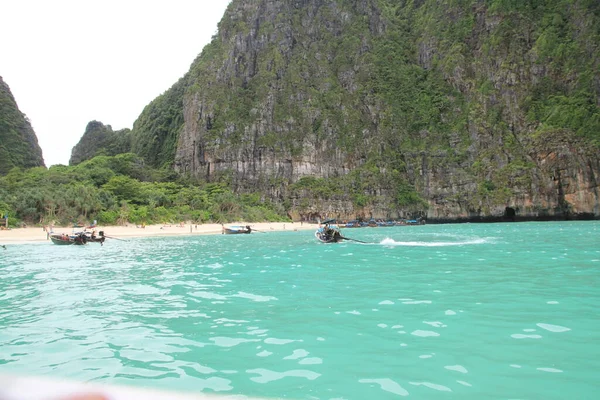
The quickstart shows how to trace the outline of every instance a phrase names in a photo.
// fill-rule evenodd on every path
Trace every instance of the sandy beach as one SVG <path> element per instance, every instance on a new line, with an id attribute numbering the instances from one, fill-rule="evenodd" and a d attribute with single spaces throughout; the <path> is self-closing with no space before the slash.
<path id="1" fill-rule="evenodd" d="M 130 224 L 126 226 L 96 226 L 96 232 L 103 231 L 105 235 L 117 238 L 125 238 L 155 236 L 173 236 L 177 235 L 182 236 L 195 235 L 222 234 L 222 224 L 187 224 L 166 224 L 148 225 L 143 227 Z M 0 245 L 11 243 L 19 243 L 42 242 L 48 240 L 47 233 L 43 227 L 28 227 L 26 228 L 14 228 L 7 230 L 0 230 Z M 296 222 L 294 223 L 280 223 L 270 222 L 256 223 L 238 222 L 236 223 L 224 224 L 224 226 L 248 225 L 254 230 L 262 232 L 312 230 L 316 229 L 316 225 L 312 224 Z M 83 228 L 63 227 L 53 226 L 53 233 L 65 233 L 69 234 L 75 231 L 81 231 Z"/>

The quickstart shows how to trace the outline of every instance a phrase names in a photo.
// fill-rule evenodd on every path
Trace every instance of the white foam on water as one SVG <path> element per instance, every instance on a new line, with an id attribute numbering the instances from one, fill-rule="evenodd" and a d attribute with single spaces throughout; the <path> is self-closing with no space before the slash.
<path id="1" fill-rule="evenodd" d="M 451 389 L 447 387 L 442 385 L 429 382 L 408 382 L 412 385 L 419 386 L 424 386 L 435 390 L 448 392 L 452 392 L 452 390 Z"/>
<path id="2" fill-rule="evenodd" d="M 196 292 L 190 293 L 191 296 L 197 297 L 205 299 L 223 300 L 227 300 L 226 296 L 221 295 L 211 292 L 201 291 Z"/>
<path id="3" fill-rule="evenodd" d="M 384 238 L 380 243 L 381 245 L 390 246 L 402 246 L 425 247 L 444 247 L 453 246 L 474 245 L 488 243 L 490 242 L 487 239 L 481 238 L 459 241 L 455 242 L 436 242 L 414 241 L 396 241 L 390 238 Z"/>
<path id="4" fill-rule="evenodd" d="M 323 360 L 321 358 L 317 357 L 308 357 L 299 361 L 299 364 L 304 365 L 311 365 L 322 364 L 323 362 Z"/>
<path id="5" fill-rule="evenodd" d="M 208 340 L 213 341 L 216 346 L 223 347 L 233 347 L 238 345 L 242 343 L 253 342 L 257 342 L 261 340 L 257 339 L 246 339 L 240 338 L 220 337 L 213 337 Z"/>
<path id="6" fill-rule="evenodd" d="M 553 304 L 551 305 L 558 304 L 560 303 L 557 301 L 548 301 L 547 304 Z"/>
<path id="7" fill-rule="evenodd" d="M 361 313 L 360 312 L 356 310 L 351 310 L 353 311 L 348 311 L 345 313 L 357 315 L 361 315 Z"/>
<path id="8" fill-rule="evenodd" d="M 388 325 L 386 324 L 381 323 L 381 324 L 376 325 L 381 328 L 387 328 Z"/>
<path id="9" fill-rule="evenodd" d="M 220 372 L 224 373 L 225 374 L 236 374 L 239 372 L 235 370 L 221 370 Z"/>
<path id="10" fill-rule="evenodd" d="M 247 335 L 262 335 L 269 331 L 267 330 L 269 329 L 257 329 L 250 331 L 246 332 Z"/>
<path id="11" fill-rule="evenodd" d="M 321 374 L 312 371 L 304 370 L 293 370 L 282 372 L 278 372 L 261 368 L 255 369 L 249 369 L 245 371 L 248 373 L 253 373 L 258 374 L 261 376 L 249 378 L 253 381 L 259 383 L 267 383 L 285 378 L 286 377 L 296 377 L 305 378 L 309 380 L 314 380 L 321 376 Z"/>
<path id="12" fill-rule="evenodd" d="M 273 353 L 266 350 L 264 350 L 256 354 L 259 357 L 266 357 L 272 355 Z"/>
<path id="13" fill-rule="evenodd" d="M 189 365 L 189 367 L 202 374 L 208 375 L 209 374 L 213 374 L 217 372 L 219 372 L 218 371 L 210 367 L 206 366 L 196 363 L 193 364 L 195 365 Z"/>
<path id="14" fill-rule="evenodd" d="M 275 297 L 271 296 L 264 296 L 243 292 L 238 292 L 237 294 L 230 296 L 233 297 L 237 297 L 244 298 L 252 300 L 256 302 L 265 302 L 273 300 L 279 300 Z"/>
<path id="15" fill-rule="evenodd" d="M 447 326 L 443 323 L 439 321 L 423 321 L 423 323 L 437 328 L 444 327 L 446 327 Z"/>
<path id="16" fill-rule="evenodd" d="M 409 392 L 396 382 L 388 378 L 383 378 L 381 379 L 361 379 L 357 382 L 362 383 L 372 384 L 370 383 L 378 384 L 382 390 L 401 396 L 408 396 Z"/>
<path id="17" fill-rule="evenodd" d="M 563 371 L 559 369 L 551 368 L 537 368 L 537 370 L 545 372 L 556 373 L 562 373 Z"/>
<path id="18" fill-rule="evenodd" d="M 413 300 L 411 301 L 404 301 L 403 304 L 430 304 L 433 302 L 429 300 Z"/>
<path id="19" fill-rule="evenodd" d="M 295 360 L 301 358 L 307 357 L 309 354 L 309 352 L 303 349 L 295 349 L 292 354 L 283 358 L 285 360 Z"/>
<path id="20" fill-rule="evenodd" d="M 392 305 L 395 303 L 392 301 L 388 300 L 384 300 L 377 304 L 382 305 Z"/>
<path id="21" fill-rule="evenodd" d="M 244 320 L 240 320 L 225 318 L 219 318 L 214 320 L 216 321 L 214 322 L 221 323 L 231 323 L 242 324 L 250 322 L 251 321 Z"/>
<path id="22" fill-rule="evenodd" d="M 512 334 L 511 337 L 515 339 L 541 339 L 542 337 L 541 335 L 533 334 L 534 335 L 516 334 Z"/>
<path id="23" fill-rule="evenodd" d="M 460 365 L 449 365 L 451 366 L 446 366 L 444 367 L 445 369 L 454 371 L 466 374 L 468 371 L 466 368 Z"/>
<path id="24" fill-rule="evenodd" d="M 567 327 L 543 323 L 538 323 L 537 326 L 548 331 L 557 333 L 570 331 L 571 329 Z"/>
<path id="25" fill-rule="evenodd" d="M 456 315 L 456 312 L 452 310 L 446 310 L 445 313 L 445 315 Z"/>
<path id="26" fill-rule="evenodd" d="M 464 381 L 458 380 L 456 382 L 464 386 L 471 387 L 472 387 L 472 385 Z"/>
<path id="27" fill-rule="evenodd" d="M 415 336 L 424 337 L 435 337 L 440 336 L 440 334 L 436 332 L 432 331 L 420 330 L 416 330 L 411 333 L 411 334 Z"/>
<path id="28" fill-rule="evenodd" d="M 298 340 L 288 339 L 268 338 L 264 340 L 264 343 L 268 344 L 283 345 L 295 342 Z"/>

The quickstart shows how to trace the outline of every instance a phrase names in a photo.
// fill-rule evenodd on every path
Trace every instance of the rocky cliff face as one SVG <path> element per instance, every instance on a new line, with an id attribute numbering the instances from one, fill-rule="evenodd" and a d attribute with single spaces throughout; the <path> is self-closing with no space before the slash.
<path id="1" fill-rule="evenodd" d="M 345 54 L 337 46 L 343 37 L 347 19 L 355 19 L 357 14 L 370 12 L 367 1 L 359 2 L 350 11 L 335 2 L 311 1 L 290 3 L 280 2 L 251 1 L 232 3 L 221 24 L 220 35 L 193 68 L 194 90 L 190 90 L 184 100 L 184 128 L 179 140 L 175 161 L 178 169 L 212 177 L 230 173 L 237 186 L 251 188 L 261 180 L 282 179 L 291 183 L 304 175 L 328 177 L 346 172 L 359 162 L 336 144 L 351 134 L 343 122 L 369 121 L 367 104 L 357 110 L 353 105 L 342 115 L 338 109 L 347 101 L 363 104 L 368 93 L 366 87 L 357 87 L 356 78 L 360 48 L 356 54 Z M 381 29 L 374 14 L 373 29 Z M 337 57 L 340 67 L 333 69 L 331 64 Z M 361 23 L 361 29 L 369 30 L 369 23 Z"/>
<path id="2" fill-rule="evenodd" d="M 338 217 L 423 215 L 438 220 L 501 218 L 509 206 L 522 218 L 600 217 L 599 185 L 600 111 L 600 7 L 597 2 L 578 0 L 506 2 L 502 1 L 418 1 L 358 0 L 273 2 L 265 0 L 232 1 L 219 25 L 219 33 L 193 64 L 188 75 L 165 96 L 176 100 L 168 107 L 183 119 L 168 117 L 171 127 L 155 137 L 152 144 L 175 137 L 174 168 L 207 180 L 227 180 L 239 191 L 260 191 L 267 196 L 288 202 L 292 215 L 325 214 Z M 159 119 L 143 114 L 146 126 Z M 307 186 L 306 177 L 324 179 Z M 323 182 L 334 183 L 325 191 Z"/>
<path id="3" fill-rule="evenodd" d="M 4 174 L 14 167 L 28 168 L 41 166 L 45 167 L 41 149 L 38 143 L 36 135 L 27 117 L 20 111 L 8 85 L 7 85 L 0 76 L 0 174 Z"/>

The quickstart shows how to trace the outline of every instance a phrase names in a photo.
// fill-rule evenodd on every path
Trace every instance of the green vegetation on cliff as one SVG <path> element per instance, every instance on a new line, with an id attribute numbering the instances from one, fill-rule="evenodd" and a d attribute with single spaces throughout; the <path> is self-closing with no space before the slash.
<path id="1" fill-rule="evenodd" d="M 97 156 L 113 156 L 124 153 L 130 152 L 131 145 L 130 142 L 130 129 L 125 129 L 114 132 L 110 125 L 105 125 L 97 121 L 89 122 L 81 139 L 73 149 L 69 163 L 69 165 L 76 165 L 84 161 L 89 160 Z"/>
<path id="2" fill-rule="evenodd" d="M 183 93 L 186 87 L 186 77 L 182 78 L 168 90 L 150 103 L 143 111 L 134 124 L 131 135 L 131 151 L 143 157 L 150 166 L 157 167 L 171 167 L 173 163 L 177 141 L 183 125 Z"/>
<path id="3" fill-rule="evenodd" d="M 27 117 L 19 110 L 14 98 L 9 88 L 0 77 L 0 175 L 4 174 L 14 167 L 28 168 L 40 166 L 44 166 L 44 163 L 41 149 L 38 144 L 37 138 Z"/>

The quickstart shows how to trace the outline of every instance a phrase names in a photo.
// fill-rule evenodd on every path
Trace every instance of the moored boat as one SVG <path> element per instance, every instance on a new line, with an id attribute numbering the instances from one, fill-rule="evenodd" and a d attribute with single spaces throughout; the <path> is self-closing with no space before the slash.
<path id="1" fill-rule="evenodd" d="M 345 225 L 346 228 L 357 228 L 361 227 L 360 221 L 356 220 L 352 220 L 348 222 Z"/>
<path id="2" fill-rule="evenodd" d="M 105 240 L 104 232 L 100 231 L 98 236 L 95 235 L 95 231 L 91 232 L 77 232 L 72 234 L 60 233 L 62 234 L 54 233 L 50 234 L 49 237 L 52 242 L 57 245 L 84 245 L 90 242 L 103 244 Z"/>
<path id="3" fill-rule="evenodd" d="M 223 229 L 222 233 L 225 234 L 250 234 L 252 230 L 250 226 L 246 225 L 247 226 L 233 226 L 223 227 Z"/>
<path id="4" fill-rule="evenodd" d="M 52 233 L 49 237 L 52 242 L 53 243 L 57 245 L 72 245 L 76 244 L 75 239 L 75 237 L 67 234 L 58 234 Z M 85 244 L 83 243 L 76 243 L 79 244 Z"/>

